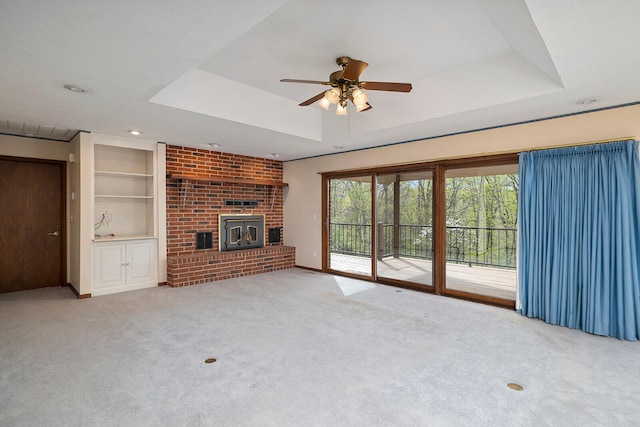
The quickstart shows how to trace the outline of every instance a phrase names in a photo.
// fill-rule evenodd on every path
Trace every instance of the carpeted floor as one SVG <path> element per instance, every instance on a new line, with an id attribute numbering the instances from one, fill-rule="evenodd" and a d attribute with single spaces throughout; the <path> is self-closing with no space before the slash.
<path id="1" fill-rule="evenodd" d="M 522 317 L 509 310 L 295 269 L 177 289 L 162 287 L 77 301 L 68 288 L 54 288 L 0 295 L 0 426 L 533 426 L 638 425 L 640 418 L 640 344 L 595 336 Z M 525 390 L 513 391 L 506 383 L 519 383 Z M 203 363 L 206 358 L 217 358 L 214 364 Z"/>

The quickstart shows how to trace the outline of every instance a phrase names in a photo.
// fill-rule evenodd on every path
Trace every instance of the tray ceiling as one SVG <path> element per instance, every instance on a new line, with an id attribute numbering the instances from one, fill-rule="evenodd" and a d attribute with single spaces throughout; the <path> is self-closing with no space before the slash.
<path id="1" fill-rule="evenodd" d="M 38 126 L 57 140 L 63 132 L 50 129 L 81 129 L 122 136 L 130 129 L 141 129 L 144 138 L 179 145 L 206 148 L 219 143 L 217 150 L 262 157 L 276 153 L 286 160 L 454 133 L 640 101 L 640 80 L 635 76 L 640 60 L 635 54 L 640 48 L 640 31 L 634 19 L 640 15 L 640 1 L 471 0 L 411 0 L 393 3 L 378 0 L 272 1 L 195 1 L 178 4 L 141 0 L 133 2 L 99 2 L 72 0 L 34 6 L 32 2 L 10 0 L 3 2 L 1 18 L 0 120 L 15 131 L 0 132 L 20 134 L 20 123 L 31 133 Z M 410 94 L 370 91 L 371 111 L 339 117 L 316 106 L 300 107 L 296 104 L 324 90 L 324 86 L 280 83 L 281 78 L 324 80 L 336 69 L 335 58 L 344 54 L 370 63 L 361 80 L 412 82 L 414 89 Z M 85 88 L 85 93 L 75 93 L 63 88 L 66 83 Z M 597 100 L 591 104 L 577 104 L 583 98 Z"/>

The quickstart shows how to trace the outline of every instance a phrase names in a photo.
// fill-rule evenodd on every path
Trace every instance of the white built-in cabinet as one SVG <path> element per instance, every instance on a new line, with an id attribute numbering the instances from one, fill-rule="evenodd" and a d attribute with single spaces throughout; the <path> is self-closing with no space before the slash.
<path id="1" fill-rule="evenodd" d="M 92 295 L 100 295 L 155 286 L 158 285 L 157 263 L 158 257 L 157 227 L 158 215 L 157 186 L 157 144 L 111 138 L 104 136 L 96 136 L 93 140 L 93 165 L 92 169 L 93 189 L 93 243 L 92 247 L 93 259 Z"/>
<path id="2" fill-rule="evenodd" d="M 146 287 L 145 284 L 152 283 L 156 285 L 156 259 L 157 249 L 155 240 L 134 240 L 117 243 L 107 243 L 103 242 L 95 245 L 94 250 L 94 293 L 99 294 L 106 289 L 113 291 L 118 291 Z"/>

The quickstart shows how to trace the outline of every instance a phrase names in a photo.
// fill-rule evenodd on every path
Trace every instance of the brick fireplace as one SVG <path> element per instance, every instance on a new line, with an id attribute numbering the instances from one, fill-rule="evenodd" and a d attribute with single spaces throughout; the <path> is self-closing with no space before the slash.
<path id="1" fill-rule="evenodd" d="M 182 286 L 294 267 L 296 249 L 282 245 L 282 239 L 286 231 L 283 227 L 283 200 L 286 184 L 282 183 L 282 161 L 229 154 L 200 149 L 167 145 L 167 234 L 168 286 Z M 260 247 L 223 252 L 219 251 L 220 243 L 219 216 L 264 217 Z M 268 235 L 279 235 L 278 240 L 264 237 Z M 199 249 L 205 241 L 210 244 L 204 249 Z"/>

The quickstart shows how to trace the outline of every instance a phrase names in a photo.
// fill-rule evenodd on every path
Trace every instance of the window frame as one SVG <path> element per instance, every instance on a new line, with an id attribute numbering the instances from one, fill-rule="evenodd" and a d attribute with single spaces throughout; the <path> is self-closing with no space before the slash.
<path id="1" fill-rule="evenodd" d="M 322 172 L 322 235 L 322 271 L 328 273 L 349 276 L 353 275 L 329 269 L 329 184 L 332 179 L 367 176 L 371 177 L 372 193 L 372 212 L 373 224 L 376 224 L 376 209 L 375 202 L 377 198 L 376 177 L 383 174 L 402 173 L 425 170 L 433 170 L 433 225 L 434 229 L 433 244 L 434 253 L 433 258 L 433 286 L 421 285 L 395 280 L 381 280 L 377 277 L 375 257 L 375 243 L 378 236 L 372 232 L 372 274 L 370 280 L 380 283 L 473 301 L 511 308 L 515 308 L 515 301 L 460 291 L 446 288 L 446 196 L 445 192 L 446 172 L 451 169 L 459 169 L 483 166 L 495 166 L 518 163 L 518 153 L 506 153 L 502 154 L 462 158 L 445 159 L 423 162 L 361 168 L 345 170 Z"/>

